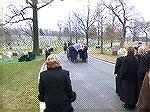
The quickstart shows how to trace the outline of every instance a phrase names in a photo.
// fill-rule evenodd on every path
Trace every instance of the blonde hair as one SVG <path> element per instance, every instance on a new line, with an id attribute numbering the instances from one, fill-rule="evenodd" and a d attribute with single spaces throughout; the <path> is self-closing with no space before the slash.
<path id="1" fill-rule="evenodd" d="M 48 56 L 46 62 L 47 68 L 55 68 L 60 66 L 60 61 L 59 56 L 55 54 L 52 54 Z"/>
<path id="2" fill-rule="evenodd" d="M 145 48 L 143 47 L 139 47 L 138 50 L 138 54 L 143 55 L 145 54 Z"/>
<path id="3" fill-rule="evenodd" d="M 147 45 L 147 51 L 150 51 L 150 41 Z"/>
<path id="4" fill-rule="evenodd" d="M 127 49 L 127 55 L 134 55 L 134 47 L 133 46 L 129 46 Z"/>

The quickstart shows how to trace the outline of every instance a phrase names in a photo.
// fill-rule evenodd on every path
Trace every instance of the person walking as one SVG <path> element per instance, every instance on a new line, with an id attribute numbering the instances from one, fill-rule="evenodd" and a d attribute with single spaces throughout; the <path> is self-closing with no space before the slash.
<path id="1" fill-rule="evenodd" d="M 40 102 L 45 102 L 46 106 L 44 112 L 73 112 L 74 109 L 73 108 L 71 104 L 71 102 L 75 101 L 76 97 L 76 93 L 72 91 L 71 80 L 69 76 L 69 71 L 62 69 L 62 67 L 60 65 L 60 60 L 57 54 L 52 54 L 48 56 L 46 62 L 45 60 L 45 65 L 47 68 L 47 70 L 42 71 L 40 74 L 39 79 L 39 83 L 38 87 L 39 89 L 39 93 L 38 98 Z"/>
<path id="2" fill-rule="evenodd" d="M 120 100 L 125 103 L 124 104 L 123 107 L 127 109 L 131 110 L 135 109 L 135 107 L 137 103 L 137 76 L 138 65 L 138 61 L 137 57 L 134 56 L 134 48 L 130 46 L 130 47 L 127 48 L 127 55 L 124 59 L 122 63 L 121 72 L 120 79 L 121 77 L 121 83 L 120 96 Z"/>

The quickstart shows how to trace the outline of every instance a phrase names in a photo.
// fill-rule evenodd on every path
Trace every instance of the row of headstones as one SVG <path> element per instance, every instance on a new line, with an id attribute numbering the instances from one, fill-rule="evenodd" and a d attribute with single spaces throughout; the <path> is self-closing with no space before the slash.
<path id="1" fill-rule="evenodd" d="M 28 54 L 29 52 L 33 52 L 31 51 L 27 51 L 20 50 L 16 51 L 8 51 L 1 53 L 0 54 L 0 59 L 11 59 L 13 55 L 14 56 L 22 56 Z M 45 50 L 44 49 L 40 49 L 41 56 L 42 55 L 46 54 L 45 53 Z"/>

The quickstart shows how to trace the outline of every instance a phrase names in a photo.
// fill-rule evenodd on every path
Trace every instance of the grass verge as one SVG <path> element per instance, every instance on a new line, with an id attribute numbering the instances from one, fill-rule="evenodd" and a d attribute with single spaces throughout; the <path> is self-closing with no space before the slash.
<path id="1" fill-rule="evenodd" d="M 109 62 L 114 63 L 115 63 L 118 56 L 116 55 L 111 55 L 113 54 L 109 51 L 104 50 L 102 55 L 101 50 L 102 49 L 96 48 L 90 52 L 89 51 L 89 55 L 98 59 Z"/>

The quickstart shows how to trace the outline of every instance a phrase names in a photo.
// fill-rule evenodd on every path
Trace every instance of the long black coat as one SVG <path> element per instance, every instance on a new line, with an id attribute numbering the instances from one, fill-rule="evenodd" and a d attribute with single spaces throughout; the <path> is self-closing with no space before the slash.
<path id="1" fill-rule="evenodd" d="M 121 69 L 121 86 L 120 97 L 121 101 L 122 101 L 127 104 L 134 105 L 136 104 L 138 99 L 137 98 L 137 77 L 138 63 L 138 59 L 134 56 L 126 56 L 123 61 Z"/>
<path id="2" fill-rule="evenodd" d="M 149 51 L 143 56 L 145 57 L 143 61 L 144 61 L 144 65 L 146 66 L 146 72 L 150 71 L 149 70 L 150 62 L 150 51 Z"/>
<path id="3" fill-rule="evenodd" d="M 60 67 L 58 67 L 56 68 L 47 70 L 40 73 L 39 88 L 39 97 L 38 95 L 39 101 L 44 102 L 46 103 L 46 107 L 45 112 L 70 112 L 71 108 L 72 110 L 71 102 L 75 100 L 76 96 L 74 95 L 76 95 L 72 90 L 71 81 L 69 77 L 69 71 L 64 70 Z"/>
<path id="4" fill-rule="evenodd" d="M 116 61 L 114 74 L 117 74 L 116 79 L 116 92 L 120 97 L 120 85 L 121 79 L 120 81 L 121 68 L 124 57 L 118 57 Z"/>
<path id="5" fill-rule="evenodd" d="M 70 57 L 72 62 L 75 62 L 77 59 L 78 55 L 78 51 L 76 51 L 76 49 L 72 46 L 70 46 L 69 49 Z"/>
<path id="6" fill-rule="evenodd" d="M 142 85 L 146 72 L 146 68 L 144 64 L 144 62 L 145 56 L 143 55 L 135 55 L 138 57 L 139 63 L 139 67 L 137 75 L 138 85 L 138 98 L 140 93 L 140 92 Z"/>

